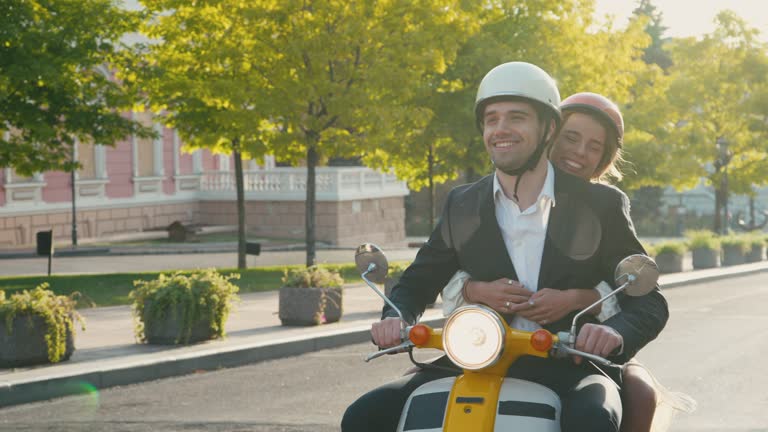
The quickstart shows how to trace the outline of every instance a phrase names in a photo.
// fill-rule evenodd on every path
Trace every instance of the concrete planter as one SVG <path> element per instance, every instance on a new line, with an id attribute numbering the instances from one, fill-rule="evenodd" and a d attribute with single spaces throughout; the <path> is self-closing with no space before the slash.
<path id="1" fill-rule="evenodd" d="M 720 266 L 720 249 L 702 248 L 696 248 L 692 250 L 693 268 L 696 269 L 700 269 L 715 268 Z"/>
<path id="2" fill-rule="evenodd" d="M 23 314 L 14 317 L 11 331 L 7 328 L 5 320 L 0 320 L 0 368 L 8 368 L 19 367 L 50 363 L 48 355 L 48 346 L 45 339 L 47 325 L 42 317 L 38 315 Z M 67 361 L 75 350 L 72 331 L 67 331 L 65 352 L 59 361 Z"/>
<path id="3" fill-rule="evenodd" d="M 763 261 L 765 258 L 766 250 L 766 246 L 762 245 L 752 245 L 750 250 L 746 256 L 746 262 L 751 263 Z"/>
<path id="4" fill-rule="evenodd" d="M 722 245 L 723 255 L 722 266 L 729 266 L 738 265 L 746 263 L 746 256 L 743 249 L 741 245 Z"/>
<path id="5" fill-rule="evenodd" d="M 184 329 L 183 305 L 177 304 L 165 311 L 160 318 L 144 320 L 144 332 L 146 340 L 148 344 L 166 345 L 179 345 L 190 344 L 208 340 L 214 338 L 215 333 L 209 316 L 201 317 L 193 323 L 189 329 Z M 151 301 L 145 304 L 145 311 L 150 309 Z"/>
<path id="6" fill-rule="evenodd" d="M 336 322 L 340 320 L 342 313 L 343 290 L 339 288 L 304 288 L 282 287 L 279 291 L 279 315 L 282 325 L 307 326 Z"/>
<path id="7" fill-rule="evenodd" d="M 679 253 L 671 252 L 665 252 L 656 256 L 655 260 L 661 273 L 675 273 L 683 271 L 683 267 L 684 255 Z"/>

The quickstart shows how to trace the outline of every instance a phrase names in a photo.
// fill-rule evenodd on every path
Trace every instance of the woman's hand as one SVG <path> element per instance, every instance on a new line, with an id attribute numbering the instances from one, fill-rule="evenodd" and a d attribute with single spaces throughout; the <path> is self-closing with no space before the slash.
<path id="1" fill-rule="evenodd" d="M 472 303 L 482 303 L 503 314 L 510 313 L 520 305 L 527 305 L 532 293 L 517 281 L 505 278 L 489 282 L 485 282 L 470 280 L 465 290 L 466 296 L 465 300 Z"/>
<path id="2" fill-rule="evenodd" d="M 561 290 L 546 288 L 542 288 L 532 295 L 527 303 L 522 305 L 516 306 L 512 312 L 516 313 L 520 316 L 535 322 L 542 326 L 559 320 L 571 312 L 583 309 L 599 299 L 599 294 L 594 290 L 575 289 Z"/>

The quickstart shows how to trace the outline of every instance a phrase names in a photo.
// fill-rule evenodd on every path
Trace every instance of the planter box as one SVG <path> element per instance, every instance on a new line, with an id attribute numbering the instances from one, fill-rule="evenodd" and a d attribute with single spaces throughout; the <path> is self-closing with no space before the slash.
<path id="1" fill-rule="evenodd" d="M 340 320 L 342 313 L 342 306 L 343 292 L 341 288 L 302 288 L 282 287 L 279 291 L 279 317 L 283 325 L 289 325 L 308 326 L 336 322 Z"/>
<path id="2" fill-rule="evenodd" d="M 215 333 L 211 326 L 211 322 L 208 317 L 204 317 L 193 324 L 188 339 L 186 333 L 182 327 L 183 322 L 182 305 L 175 305 L 175 307 L 163 314 L 162 319 L 152 320 L 144 323 L 144 332 L 147 343 L 161 345 L 189 344 L 209 340 L 213 338 Z M 150 302 L 145 303 L 145 310 L 149 310 Z"/>
<path id="3" fill-rule="evenodd" d="M 675 273 L 683 271 L 683 267 L 684 255 L 682 254 L 671 252 L 666 252 L 660 254 L 656 256 L 655 260 L 658 266 L 660 273 Z"/>
<path id="4" fill-rule="evenodd" d="M 722 265 L 727 266 L 738 265 L 746 263 L 746 258 L 745 254 L 740 246 L 734 245 L 730 246 L 726 244 L 723 248 L 723 258 Z"/>
<path id="5" fill-rule="evenodd" d="M 766 251 L 766 247 L 759 245 L 753 245 L 749 252 L 747 253 L 746 258 L 746 262 L 749 263 L 759 262 L 764 260 Z"/>
<path id="6" fill-rule="evenodd" d="M 49 363 L 48 354 L 48 348 L 45 338 L 47 326 L 43 318 L 37 315 L 30 315 L 26 314 L 14 317 L 10 334 L 4 320 L 0 321 L 0 367 L 5 368 L 28 366 Z M 68 331 L 66 339 L 66 347 L 65 352 L 60 361 L 68 360 L 74 351 L 74 338 L 72 332 Z"/>
<path id="7" fill-rule="evenodd" d="M 720 265 L 720 251 L 717 249 L 702 248 L 692 249 L 693 269 L 703 269 L 719 267 Z"/>

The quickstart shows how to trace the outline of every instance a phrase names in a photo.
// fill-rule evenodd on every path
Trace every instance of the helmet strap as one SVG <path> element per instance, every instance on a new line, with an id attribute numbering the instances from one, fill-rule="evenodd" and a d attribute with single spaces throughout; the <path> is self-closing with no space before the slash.
<path id="1" fill-rule="evenodd" d="M 546 147 L 546 144 L 548 140 L 548 132 L 545 132 L 533 154 L 529 158 L 524 165 L 506 174 L 508 174 L 516 176 L 516 180 L 514 188 L 513 197 L 516 202 L 519 202 L 519 198 L 517 193 L 522 176 L 528 171 L 532 171 L 536 166 L 540 160 L 543 153 Z"/>

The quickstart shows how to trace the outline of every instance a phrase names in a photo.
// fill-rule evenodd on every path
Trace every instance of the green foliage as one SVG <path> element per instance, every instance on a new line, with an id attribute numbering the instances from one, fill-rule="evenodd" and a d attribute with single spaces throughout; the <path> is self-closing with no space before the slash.
<path id="1" fill-rule="evenodd" d="M 0 5 L 0 167 L 13 167 L 19 174 L 28 176 L 36 172 L 62 169 L 70 172 L 78 165 L 71 161 L 76 140 L 106 145 L 133 134 L 150 137 L 152 132 L 122 115 L 119 111 L 130 106 L 130 93 L 117 81 L 113 79 L 109 70 L 125 47 L 119 42 L 124 34 L 137 28 L 137 13 L 125 10 L 112 0 L 5 0 Z"/>
<path id="2" fill-rule="evenodd" d="M 768 180 L 768 141 L 764 132 L 766 113 L 760 109 L 766 104 L 758 99 L 764 97 L 768 79 L 768 54 L 765 44 L 756 39 L 757 32 L 731 11 L 723 11 L 716 17 L 717 29 L 701 38 L 677 38 L 670 44 L 674 65 L 669 69 L 671 81 L 665 100 L 669 102 L 673 114 L 667 121 L 674 126 L 665 144 L 667 159 L 673 162 L 656 171 L 670 171 L 682 181 L 694 182 L 703 177 L 716 190 L 715 215 L 720 215 L 726 192 L 751 194 L 755 185 L 765 185 Z M 720 230 L 720 219 L 716 216 L 714 230 Z M 727 174 L 727 188 L 724 179 Z"/>
<path id="3" fill-rule="evenodd" d="M 53 275 L 49 277 L 33 276 L 9 277 L 0 277 L 0 290 L 5 290 L 8 294 L 26 289 L 32 289 L 43 282 L 50 282 L 54 292 L 60 295 L 68 295 L 76 291 L 81 292 L 83 297 L 78 300 L 78 308 L 97 306 L 128 305 L 132 303 L 128 295 L 134 287 L 133 281 L 138 279 L 149 280 L 156 279 L 162 272 L 147 272 L 142 273 L 93 274 L 73 275 Z M 218 269 L 222 273 L 236 273 L 241 276 L 231 281 L 240 288 L 239 293 L 261 292 L 279 289 L 282 285 L 281 279 L 284 274 L 285 265 L 268 267 L 252 268 L 244 270 L 230 269 Z M 347 282 L 361 282 L 360 275 L 353 263 L 346 264 L 322 264 L 323 267 L 337 270 Z M 303 265 L 296 265 L 289 268 L 303 268 Z M 182 271 L 182 273 L 188 274 L 192 271 Z M 90 300 L 83 303 L 84 298 Z"/>
<path id="4" fill-rule="evenodd" d="M 689 248 L 692 250 L 697 249 L 707 249 L 720 250 L 720 241 L 716 234 L 709 230 L 690 230 L 685 232 L 685 236 L 687 239 Z"/>
<path id="5" fill-rule="evenodd" d="M 283 286 L 295 288 L 341 288 L 345 280 L 341 276 L 338 271 L 318 266 L 311 266 L 304 268 L 297 268 L 291 269 L 285 268 L 282 280 Z"/>
<path id="6" fill-rule="evenodd" d="M 745 234 L 751 247 L 762 247 L 766 245 L 768 239 L 764 233 L 760 232 L 755 232 L 751 233 Z"/>
<path id="7" fill-rule="evenodd" d="M 739 235 L 728 235 L 720 238 L 721 245 L 725 248 L 732 248 L 740 250 L 741 253 L 747 253 L 751 248 L 751 242 L 749 236 Z"/>
<path id="8" fill-rule="evenodd" d="M 662 254 L 673 254 L 682 255 L 686 252 L 687 248 L 686 243 L 678 241 L 671 241 L 667 242 L 663 242 L 653 246 L 654 256 L 658 256 Z"/>
<path id="9" fill-rule="evenodd" d="M 393 280 L 397 280 L 401 277 L 403 273 L 408 267 L 411 263 L 390 263 L 388 272 L 387 276 Z"/>
<path id="10" fill-rule="evenodd" d="M 431 174 L 433 183 L 440 183 L 456 177 L 459 172 L 468 170 L 485 175 L 492 169 L 475 123 L 473 106 L 477 87 L 483 76 L 493 67 L 507 61 L 527 61 L 539 65 L 555 77 L 563 96 L 586 90 L 603 93 L 620 101 L 626 100 L 631 86 L 635 83 L 635 73 L 646 67 L 640 58 L 650 39 L 643 31 L 641 23 L 633 23 L 623 30 L 615 30 L 609 25 L 597 24 L 593 18 L 594 2 L 583 0 L 567 0 L 556 2 L 491 2 L 472 12 L 478 27 L 464 33 L 456 58 L 445 70 L 426 75 L 418 84 L 423 95 L 413 100 L 425 115 L 423 124 L 398 140 L 386 140 L 381 151 L 367 153 L 364 159 L 367 164 L 384 168 L 393 167 L 398 177 L 407 180 L 410 188 L 417 190 L 428 185 Z"/>
<path id="11" fill-rule="evenodd" d="M 44 283 L 30 291 L 26 290 L 12 294 L 7 299 L 4 291 L 0 290 L 0 320 L 4 320 L 8 333 L 12 332 L 14 317 L 35 315 L 43 318 L 46 325 L 45 336 L 48 352 L 48 358 L 51 363 L 59 362 L 66 351 L 67 334 L 71 333 L 74 337 L 74 321 L 77 320 L 81 324 L 81 328 L 85 331 L 85 322 L 83 317 L 75 311 L 76 295 L 66 296 L 57 295 L 48 289 L 48 284 Z"/>
<path id="12" fill-rule="evenodd" d="M 238 274 L 223 275 L 212 269 L 196 271 L 188 275 L 178 272 L 171 274 L 160 274 L 158 278 L 153 280 L 138 280 L 134 282 L 135 288 L 129 295 L 133 302 L 132 307 L 136 326 L 135 331 L 138 341 L 146 341 L 145 328 L 148 322 L 162 320 L 170 313 L 178 311 L 182 313 L 180 330 L 175 343 L 185 343 L 189 340 L 193 326 L 201 320 L 209 320 L 215 337 L 225 337 L 225 324 L 233 302 L 237 300 L 238 287 L 230 281 L 239 278 Z"/>

